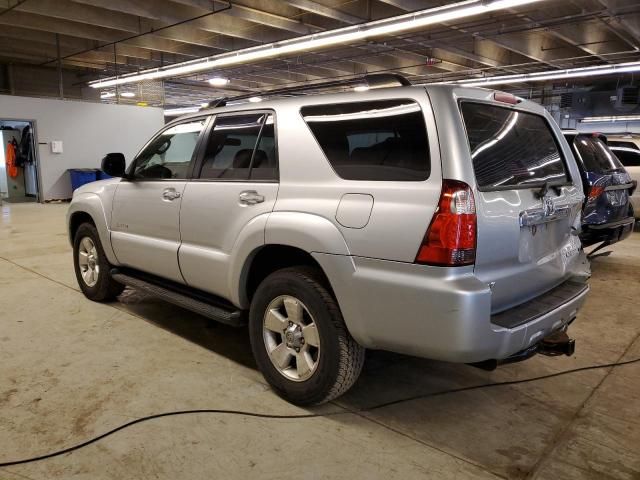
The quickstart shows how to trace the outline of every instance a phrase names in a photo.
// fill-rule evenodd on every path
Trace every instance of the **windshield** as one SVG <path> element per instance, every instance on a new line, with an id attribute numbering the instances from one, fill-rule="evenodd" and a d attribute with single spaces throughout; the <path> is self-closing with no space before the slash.
<path id="1" fill-rule="evenodd" d="M 622 169 L 622 165 L 618 159 L 604 142 L 597 137 L 586 135 L 577 135 L 573 144 L 586 170 L 592 172 L 603 173 L 612 171 Z"/>

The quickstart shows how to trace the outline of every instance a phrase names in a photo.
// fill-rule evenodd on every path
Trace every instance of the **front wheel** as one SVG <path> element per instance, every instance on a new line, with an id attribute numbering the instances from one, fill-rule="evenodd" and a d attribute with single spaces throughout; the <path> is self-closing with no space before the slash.
<path id="1" fill-rule="evenodd" d="M 124 290 L 124 286 L 114 281 L 110 274 L 111 266 L 108 262 L 100 241 L 97 229 L 91 223 L 83 223 L 77 230 L 74 239 L 74 246 L 73 251 L 75 272 L 78 284 L 85 296 L 91 300 L 100 302 L 112 300 Z"/>
<path id="2" fill-rule="evenodd" d="M 364 350 L 349 334 L 337 304 L 325 284 L 324 278 L 317 269 L 306 267 L 294 267 L 280 270 L 268 276 L 259 286 L 251 302 L 249 328 L 252 350 L 259 368 L 270 385 L 280 396 L 297 405 L 311 405 L 324 403 L 339 396 L 348 390 L 358 378 L 364 362 Z"/>

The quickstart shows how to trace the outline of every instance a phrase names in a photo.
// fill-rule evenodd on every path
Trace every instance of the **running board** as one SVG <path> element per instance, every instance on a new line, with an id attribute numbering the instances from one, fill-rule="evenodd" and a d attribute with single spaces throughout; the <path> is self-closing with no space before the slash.
<path id="1" fill-rule="evenodd" d="M 180 286 L 175 289 L 163 285 L 159 282 L 155 282 L 126 273 L 114 268 L 110 272 L 113 279 L 119 283 L 132 288 L 143 291 L 148 294 L 206 317 L 231 326 L 238 327 L 246 325 L 244 311 L 238 309 L 232 305 L 215 305 L 206 301 L 205 298 L 206 294 L 198 292 L 189 292 L 188 287 Z M 175 291 L 178 289 L 182 291 Z"/>

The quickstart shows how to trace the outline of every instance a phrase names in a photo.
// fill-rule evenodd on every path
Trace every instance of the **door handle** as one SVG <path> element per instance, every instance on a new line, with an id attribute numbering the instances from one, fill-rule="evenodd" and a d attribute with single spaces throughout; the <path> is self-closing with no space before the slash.
<path id="1" fill-rule="evenodd" d="M 244 205 L 253 205 L 264 202 L 265 198 L 263 195 L 258 194 L 258 192 L 254 190 L 247 190 L 249 191 L 244 191 L 239 194 L 239 202 Z"/>
<path id="2" fill-rule="evenodd" d="M 172 188 L 168 188 L 170 189 L 165 189 L 162 193 L 162 198 L 165 200 L 173 201 L 181 196 L 181 193 Z"/>

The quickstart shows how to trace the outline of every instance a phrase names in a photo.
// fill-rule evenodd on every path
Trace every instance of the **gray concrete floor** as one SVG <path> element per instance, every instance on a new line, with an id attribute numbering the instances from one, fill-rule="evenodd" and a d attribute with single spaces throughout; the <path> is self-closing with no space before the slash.
<path id="1" fill-rule="evenodd" d="M 640 479 L 640 363 L 613 369 L 593 370 L 536 382 L 416 400 L 370 412 L 304 420 L 268 420 L 205 414 L 161 419 L 132 427 L 84 449 L 55 459 L 0 470 L 0 479 L 198 478 L 422 478 L 455 479 L 527 478 Z M 75 444 L 137 417 L 176 409 L 221 408 L 285 414 L 305 413 L 274 396 L 256 370 L 250 352 L 246 331 L 217 326 L 191 313 L 127 290 L 115 304 L 96 304 L 84 299 L 76 284 L 64 223 L 66 205 L 4 204 L 0 224 L 0 461 L 37 455 Z M 319 411 L 350 410 L 411 395 L 488 382 L 523 378 L 640 356 L 640 232 L 631 238 L 615 247 L 611 256 L 593 261 L 592 293 L 570 332 L 577 340 L 577 353 L 571 358 L 538 357 L 488 373 L 465 365 L 454 365 L 380 352 L 369 352 L 362 377 L 347 395 Z"/>

